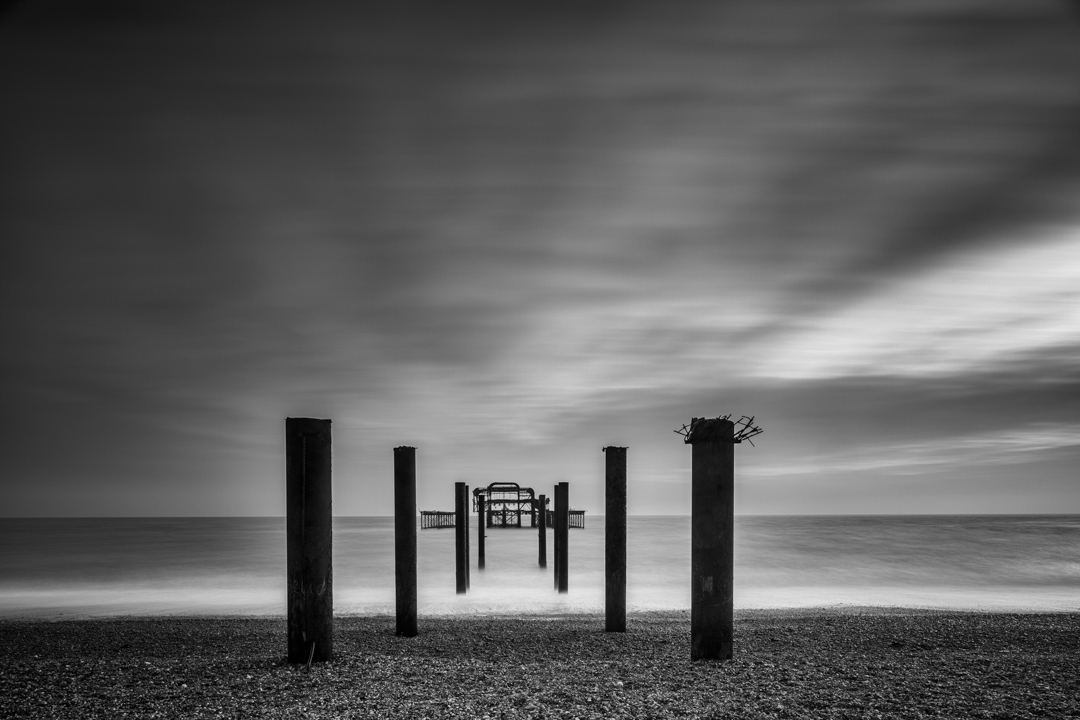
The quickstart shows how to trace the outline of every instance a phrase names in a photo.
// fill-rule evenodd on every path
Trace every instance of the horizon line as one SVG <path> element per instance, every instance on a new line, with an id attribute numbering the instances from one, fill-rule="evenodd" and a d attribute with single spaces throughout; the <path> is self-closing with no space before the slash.
<path id="1" fill-rule="evenodd" d="M 948 517 L 1057 517 L 1080 516 L 1078 512 L 995 512 L 898 512 L 852 513 L 735 513 L 735 517 L 921 517 L 925 516 Z M 0 515 L 0 520 L 64 520 L 156 519 L 287 519 L 287 514 L 279 515 L 9 515 Z M 665 514 L 651 514 L 627 513 L 627 517 L 639 517 L 692 518 L 691 513 Z M 382 514 L 378 515 L 332 515 L 331 518 L 367 518 L 394 519 L 394 514 Z M 589 517 L 606 517 L 606 513 L 592 513 Z M 469 512 L 470 518 L 477 513 Z"/>

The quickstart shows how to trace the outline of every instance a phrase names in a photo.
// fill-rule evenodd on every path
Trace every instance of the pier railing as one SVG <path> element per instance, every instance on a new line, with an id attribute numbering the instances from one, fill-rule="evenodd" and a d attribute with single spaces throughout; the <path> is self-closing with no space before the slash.
<path id="1" fill-rule="evenodd" d="M 420 511 L 421 519 L 421 529 L 454 528 L 456 514 L 452 511 Z M 569 509 L 569 527 L 585 529 L 585 510 Z M 547 513 L 547 527 L 554 528 L 554 511 L 550 509 Z M 489 524 L 489 527 L 497 527 L 501 524 Z M 507 524 L 507 528 L 515 526 Z"/>
<path id="2" fill-rule="evenodd" d="M 421 529 L 454 528 L 456 513 L 452 511 L 421 511 Z"/>

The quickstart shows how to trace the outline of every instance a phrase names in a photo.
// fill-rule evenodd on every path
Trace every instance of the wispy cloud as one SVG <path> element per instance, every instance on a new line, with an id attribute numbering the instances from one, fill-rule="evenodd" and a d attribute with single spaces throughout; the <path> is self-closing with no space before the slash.
<path id="1" fill-rule="evenodd" d="M 813 475 L 858 474 L 871 481 L 876 476 L 918 475 L 946 468 L 979 467 L 995 464 L 1021 464 L 1031 462 L 1035 456 L 1054 451 L 1080 448 L 1080 424 L 1037 423 L 1027 426 L 984 433 L 936 437 L 930 440 L 914 442 L 866 444 L 833 453 L 809 455 L 788 464 L 770 464 L 766 462 L 745 468 L 740 473 L 751 478 L 766 478 Z"/>
<path id="2" fill-rule="evenodd" d="M 804 380 L 858 376 L 928 377 L 1002 371 L 1029 362 L 1031 374 L 1076 371 L 1076 357 L 1080 357 L 1080 229 L 1067 227 L 1034 238 L 1019 236 L 1007 245 L 958 254 L 938 266 L 884 283 L 877 293 L 822 317 L 811 315 L 791 323 L 792 328 L 773 343 L 753 371 L 760 377 Z M 1069 354 L 1074 358 L 1062 369 L 1060 359 Z"/>

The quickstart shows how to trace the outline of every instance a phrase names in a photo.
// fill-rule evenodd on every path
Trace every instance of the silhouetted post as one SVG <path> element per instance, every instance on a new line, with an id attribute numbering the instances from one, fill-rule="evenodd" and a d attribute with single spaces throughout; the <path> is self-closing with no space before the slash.
<path id="1" fill-rule="evenodd" d="M 539 548 L 538 554 L 539 568 L 547 568 L 547 540 L 546 495 L 539 495 L 539 501 L 540 509 L 538 526 L 539 526 L 538 540 Z"/>
<path id="2" fill-rule="evenodd" d="M 417 635 L 417 559 L 416 512 L 415 448 L 404 446 L 394 448 L 395 566 L 396 602 L 396 635 L 412 637 Z"/>
<path id="3" fill-rule="evenodd" d="M 333 617 L 332 586 L 332 504 L 331 419 L 286 418 L 287 588 L 287 658 L 289 663 L 328 662 L 332 657 Z"/>
<path id="4" fill-rule="evenodd" d="M 692 545 L 691 568 L 692 575 L 691 640 L 691 659 L 730 659 L 732 655 L 733 621 L 734 434 L 734 424 L 725 418 L 702 419 L 694 418 L 685 441 L 692 445 Z"/>
<path id="5" fill-rule="evenodd" d="M 605 527 L 605 612 L 606 616 L 605 631 L 610 632 L 626 632 L 626 488 L 626 448 L 609 446 L 604 449 L 606 458 Z"/>
<path id="6" fill-rule="evenodd" d="M 568 482 L 561 482 L 556 485 L 555 492 L 556 507 L 555 511 L 556 517 L 556 549 L 557 559 L 556 564 L 557 588 L 559 593 L 568 593 L 568 537 L 569 521 Z"/>
<path id="7" fill-rule="evenodd" d="M 463 493 L 463 500 L 465 523 L 465 541 L 464 545 L 465 551 L 465 567 L 466 589 L 471 589 L 471 568 L 470 564 L 471 558 L 471 549 L 470 538 L 471 530 L 468 522 L 469 508 L 469 495 L 470 489 L 468 485 L 465 485 Z"/>
<path id="8" fill-rule="evenodd" d="M 553 501 L 554 505 L 552 517 L 552 522 L 553 536 L 552 540 L 554 559 L 554 573 L 553 577 L 554 583 L 554 588 L 558 591 L 559 585 L 560 537 L 558 519 L 558 503 L 559 494 L 558 485 L 556 484 L 553 494 Z"/>
<path id="9" fill-rule="evenodd" d="M 467 546 L 468 514 L 467 509 L 467 490 L 465 482 L 455 482 L 455 550 L 456 572 L 456 594 L 465 594 L 468 588 L 467 571 L 468 573 Z"/>
<path id="10" fill-rule="evenodd" d="M 558 590 L 559 572 L 558 573 L 559 553 L 559 542 L 557 528 L 557 520 L 553 514 L 552 521 L 553 536 L 552 539 L 553 561 L 553 567 L 554 571 L 553 575 L 554 589 Z"/>
<path id="11" fill-rule="evenodd" d="M 485 526 L 486 508 L 485 495 L 481 493 L 477 496 L 478 504 L 478 522 L 477 526 L 478 530 L 478 569 L 484 569 L 486 564 L 485 549 L 486 530 Z"/>

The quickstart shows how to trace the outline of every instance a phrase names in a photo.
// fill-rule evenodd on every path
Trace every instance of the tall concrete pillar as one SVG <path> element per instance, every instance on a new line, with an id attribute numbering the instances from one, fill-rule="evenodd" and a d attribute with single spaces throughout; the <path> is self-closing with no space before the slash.
<path id="1" fill-rule="evenodd" d="M 465 554 L 465 567 L 466 589 L 471 589 L 471 528 L 468 522 L 469 516 L 469 508 L 470 488 L 466 483 L 463 493 L 463 502 L 465 517 L 465 538 L 464 542 Z"/>
<path id="2" fill-rule="evenodd" d="M 553 571 L 554 588 L 558 591 L 559 585 L 560 535 L 558 528 L 558 501 L 559 493 L 557 483 L 552 494 L 553 502 L 552 525 L 552 529 Z"/>
<path id="3" fill-rule="evenodd" d="M 547 525 L 546 496 L 542 494 L 539 498 L 538 536 L 538 562 L 540 568 L 547 568 Z"/>
<path id="4" fill-rule="evenodd" d="M 477 522 L 478 540 L 477 544 L 478 550 L 478 570 L 484 569 L 486 565 L 486 496 L 482 493 L 477 497 L 478 505 L 478 518 Z"/>
<path id="5" fill-rule="evenodd" d="M 468 522 L 467 487 L 464 482 L 455 482 L 455 558 L 456 594 L 467 594 L 468 586 L 468 558 L 467 554 L 468 538 Z"/>
<path id="6" fill-rule="evenodd" d="M 605 502 L 605 631 L 610 632 L 626 632 L 626 531 L 627 517 L 626 494 L 626 447 L 604 447 L 606 457 Z"/>
<path id="7" fill-rule="evenodd" d="M 691 585 L 692 595 L 691 618 L 691 659 L 730 659 L 732 655 L 733 621 L 734 441 L 734 425 L 730 420 L 694 418 L 685 441 L 692 445 L 692 522 Z"/>
<path id="8" fill-rule="evenodd" d="M 555 543 L 556 557 L 556 586 L 559 593 L 563 594 L 568 592 L 568 540 L 569 518 L 568 482 L 559 482 L 555 488 L 555 529 L 556 539 Z"/>
<path id="9" fill-rule="evenodd" d="M 396 633 L 401 636 L 412 637 L 417 635 L 417 558 L 416 511 L 415 448 L 403 446 L 394 448 L 395 565 L 396 609 Z"/>
<path id="10" fill-rule="evenodd" d="M 332 581 L 332 500 L 331 419 L 287 418 L 285 425 L 286 464 L 287 586 L 287 657 L 289 663 L 322 662 L 332 660 L 333 620 Z"/>

